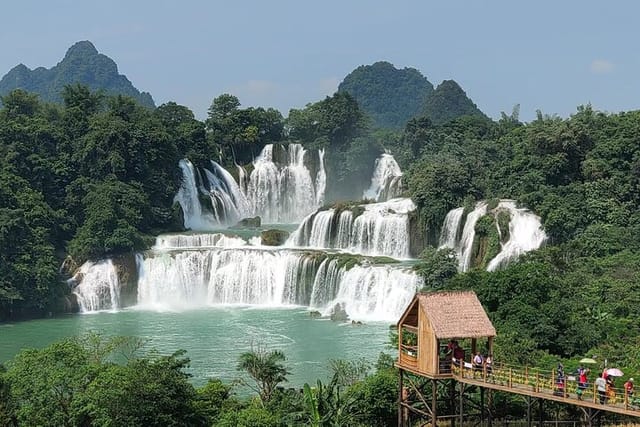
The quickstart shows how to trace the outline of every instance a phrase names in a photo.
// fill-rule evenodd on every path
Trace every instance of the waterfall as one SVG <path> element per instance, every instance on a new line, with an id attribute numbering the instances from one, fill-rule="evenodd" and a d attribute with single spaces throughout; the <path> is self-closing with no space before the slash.
<path id="1" fill-rule="evenodd" d="M 356 265 L 348 270 L 329 255 L 288 250 L 266 250 L 247 248 L 212 248 L 197 250 L 155 251 L 147 253 L 138 266 L 138 304 L 143 308 L 166 310 L 181 310 L 200 306 L 238 304 L 271 307 L 298 305 L 315 307 L 326 313 L 337 303 L 343 303 L 350 318 L 372 320 L 396 320 L 421 283 L 417 275 L 404 267 L 388 265 Z"/>
<path id="2" fill-rule="evenodd" d="M 209 213 L 203 213 L 200 202 L 195 169 L 193 165 L 189 160 L 184 159 L 179 161 L 179 166 L 182 171 L 183 177 L 180 189 L 174 198 L 174 202 L 178 202 L 182 208 L 184 219 L 184 227 L 188 229 L 197 230 L 205 230 L 214 228 L 214 219 Z"/>
<path id="3" fill-rule="evenodd" d="M 332 209 L 317 212 L 307 216 L 288 240 L 287 245 L 297 247 L 334 248 L 344 249 L 353 252 L 368 255 L 379 255 L 405 259 L 410 257 L 409 239 L 409 213 L 416 208 L 411 199 L 394 199 L 389 201 L 348 207 L 344 210 Z"/>
<path id="4" fill-rule="evenodd" d="M 363 198 L 378 201 L 386 201 L 401 195 L 402 191 L 402 173 L 399 166 L 392 155 L 388 153 L 384 153 L 375 161 L 374 172 L 371 179 L 370 188 L 364 191 Z"/>
<path id="5" fill-rule="evenodd" d="M 117 273 L 112 261 L 109 259 L 98 263 L 86 262 L 80 267 L 79 272 L 75 275 L 73 280 L 79 283 L 73 292 L 77 297 L 81 312 L 91 312 L 101 310 L 117 310 L 120 306 L 120 287 Z"/>
<path id="6" fill-rule="evenodd" d="M 325 197 L 326 183 L 326 173 L 324 165 L 324 149 L 320 149 L 318 152 L 319 160 L 319 169 L 316 176 L 315 185 L 316 198 L 315 202 L 318 207 L 323 205 Z"/>
<path id="7" fill-rule="evenodd" d="M 458 253 L 458 258 L 460 262 L 460 267 L 462 271 L 466 271 L 470 269 L 471 263 L 473 244 L 475 237 L 475 225 L 480 218 L 486 214 L 487 210 L 487 204 L 484 202 L 479 202 L 474 209 L 467 216 L 465 224 L 462 231 L 462 235 L 457 249 Z"/>
<path id="8" fill-rule="evenodd" d="M 526 252 L 537 249 L 543 244 L 546 239 L 546 235 L 541 226 L 540 218 L 528 210 L 516 208 L 515 202 L 511 200 L 502 200 L 496 209 L 497 211 L 503 209 L 510 213 L 509 232 L 509 239 L 505 244 L 501 243 L 501 250 L 499 254 L 488 263 L 487 271 L 493 271 L 508 263 L 511 260 Z"/>
<path id="9" fill-rule="evenodd" d="M 546 235 L 543 231 L 539 217 L 526 209 L 517 209 L 514 200 L 501 200 L 495 209 L 487 210 L 487 202 L 478 202 L 473 210 L 467 216 L 461 232 L 460 231 L 464 208 L 457 208 L 450 211 L 446 216 L 442 228 L 439 245 L 440 248 L 447 247 L 455 250 L 459 260 L 459 270 L 468 271 L 472 266 L 473 247 L 475 238 L 475 227 L 478 220 L 488 214 L 497 217 L 500 212 L 508 212 L 510 216 L 509 227 L 509 239 L 505 242 L 501 242 L 501 251 L 487 265 L 487 271 L 494 271 L 524 253 L 539 248 L 546 239 Z M 501 232 L 496 220 L 498 235 Z"/>
<path id="10" fill-rule="evenodd" d="M 316 177 L 312 179 L 310 170 L 305 166 L 304 159 L 307 152 L 300 144 L 290 144 L 286 146 L 278 146 L 271 144 L 265 146 L 261 154 L 253 163 L 254 168 L 246 182 L 245 195 L 249 203 L 251 215 L 257 215 L 261 216 L 263 223 L 297 223 L 306 215 L 317 208 L 324 199 L 324 193 L 326 185 L 326 176 L 323 162 L 324 152 L 318 153 L 320 165 Z M 282 165 L 274 157 L 274 151 L 276 147 L 285 151 L 287 163 Z"/>
<path id="11" fill-rule="evenodd" d="M 441 231 L 439 243 L 439 248 L 455 248 L 458 240 L 461 220 L 465 209 L 461 207 L 451 210 L 446 216 Z"/>
<path id="12" fill-rule="evenodd" d="M 160 250 L 197 248 L 208 247 L 235 247 L 246 246 L 248 243 L 240 237 L 230 236 L 220 233 L 210 233 L 208 234 L 170 234 L 157 236 L 153 249 Z"/>
<path id="13" fill-rule="evenodd" d="M 247 216 L 249 211 L 248 203 L 244 195 L 230 173 L 215 162 L 211 161 L 212 170 L 204 169 L 208 184 L 209 195 L 211 199 L 215 223 L 221 225 L 234 225 L 241 219 Z"/>
<path id="14" fill-rule="evenodd" d="M 406 307 L 422 284 L 421 280 L 413 272 L 388 266 L 355 266 L 342 274 L 339 289 L 334 300 L 330 302 L 329 307 L 333 307 L 336 304 L 342 304 L 349 317 L 359 320 L 383 320 L 392 322 L 397 321 L 398 317 Z"/>

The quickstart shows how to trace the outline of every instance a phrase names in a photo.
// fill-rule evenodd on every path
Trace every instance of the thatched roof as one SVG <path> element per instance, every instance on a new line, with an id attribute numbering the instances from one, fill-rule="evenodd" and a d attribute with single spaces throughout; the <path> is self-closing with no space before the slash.
<path id="1" fill-rule="evenodd" d="M 426 316 L 437 338 L 469 338 L 492 337 L 496 336 L 496 332 L 474 291 L 450 291 L 446 292 L 421 293 L 416 295 L 420 309 Z"/>

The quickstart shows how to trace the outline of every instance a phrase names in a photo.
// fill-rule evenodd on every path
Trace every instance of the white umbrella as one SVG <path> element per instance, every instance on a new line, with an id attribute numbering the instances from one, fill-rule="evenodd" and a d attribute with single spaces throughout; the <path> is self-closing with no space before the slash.
<path id="1" fill-rule="evenodd" d="M 609 375 L 616 377 L 622 377 L 624 374 L 620 369 L 616 368 L 610 368 L 606 370 L 606 374 Z"/>

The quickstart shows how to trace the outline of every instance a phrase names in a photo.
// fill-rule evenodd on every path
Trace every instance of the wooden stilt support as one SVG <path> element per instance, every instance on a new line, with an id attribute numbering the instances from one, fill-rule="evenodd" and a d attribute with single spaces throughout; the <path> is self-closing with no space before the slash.
<path id="1" fill-rule="evenodd" d="M 449 411 L 452 416 L 451 419 L 451 427 L 456 427 L 456 420 L 455 413 L 456 407 L 455 384 L 455 380 L 449 380 Z M 460 427 L 462 427 L 462 424 L 460 424 Z"/>
<path id="2" fill-rule="evenodd" d="M 539 426 L 542 427 L 544 422 L 544 400 L 542 399 L 538 399 L 539 401 Z"/>
<path id="3" fill-rule="evenodd" d="M 459 398 L 459 423 L 461 427 L 464 425 L 464 398 L 465 384 L 461 382 L 458 384 L 460 385 Z"/>
<path id="4" fill-rule="evenodd" d="M 398 404 L 398 427 L 405 427 L 404 420 L 404 414 L 405 410 L 403 405 L 404 401 L 403 382 L 403 370 L 399 368 L 399 381 Z"/>
<path id="5" fill-rule="evenodd" d="M 436 427 L 437 425 L 437 381 L 436 379 L 432 379 L 432 405 L 431 409 L 432 417 L 432 427 Z"/>
<path id="6" fill-rule="evenodd" d="M 485 412 L 485 408 L 484 393 L 485 389 L 482 387 L 480 387 L 480 416 L 481 414 L 480 421 L 480 425 L 484 427 Z"/>

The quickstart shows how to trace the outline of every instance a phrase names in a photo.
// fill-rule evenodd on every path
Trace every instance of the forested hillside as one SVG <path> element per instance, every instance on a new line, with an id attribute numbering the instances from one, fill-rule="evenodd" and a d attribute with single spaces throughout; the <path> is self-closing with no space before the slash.
<path id="1" fill-rule="evenodd" d="M 38 94 L 43 101 L 61 103 L 63 99 L 62 92 L 65 86 L 71 84 L 83 84 L 94 90 L 101 90 L 110 95 L 125 95 L 133 98 L 142 105 L 153 109 L 155 105 L 150 93 L 138 91 L 132 84 L 125 75 L 119 74 L 116 63 L 110 58 L 98 52 L 92 43 L 88 41 L 79 41 L 69 48 L 63 60 L 49 70 L 42 67 L 31 70 L 21 63 L 9 71 L 0 81 L 0 95 L 5 95 L 15 89 L 19 89 Z"/>

